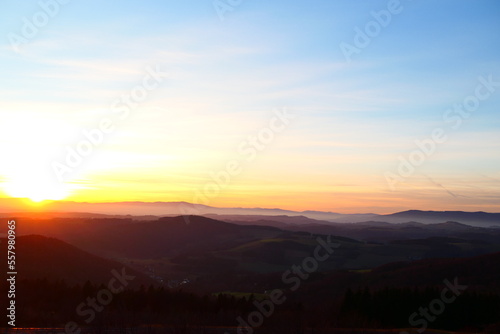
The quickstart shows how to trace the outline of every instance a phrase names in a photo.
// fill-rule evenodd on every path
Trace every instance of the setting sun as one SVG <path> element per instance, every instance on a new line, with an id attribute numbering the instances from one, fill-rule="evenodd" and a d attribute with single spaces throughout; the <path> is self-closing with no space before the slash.
<path id="1" fill-rule="evenodd" d="M 54 119 L 46 119 L 39 113 L 31 111 L 20 111 L 5 119 L 0 126 L 1 135 L 6 139 L 0 146 L 4 155 L 8 158 L 8 162 L 0 166 L 0 174 L 2 178 L 1 190 L 10 197 L 19 198 L 27 198 L 35 202 L 46 200 L 61 200 L 66 198 L 70 193 L 68 184 L 64 182 L 59 182 L 48 166 L 53 159 L 54 152 L 58 152 L 63 135 L 62 127 L 66 124 Z"/>
<path id="2" fill-rule="evenodd" d="M 35 202 L 40 202 L 44 200 L 61 200 L 67 197 L 69 193 L 63 186 L 59 185 L 50 184 L 41 179 L 35 180 L 28 178 L 23 179 L 15 179 L 7 181 L 4 185 L 4 190 L 9 196 L 17 198 L 27 198 Z"/>

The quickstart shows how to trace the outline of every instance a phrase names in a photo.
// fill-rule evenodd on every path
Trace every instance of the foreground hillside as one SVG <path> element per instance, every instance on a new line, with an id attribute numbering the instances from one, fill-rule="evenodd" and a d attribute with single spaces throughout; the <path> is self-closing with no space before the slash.
<path id="1" fill-rule="evenodd" d="M 149 279 L 127 268 L 127 274 L 136 276 L 132 282 L 143 285 L 131 284 L 126 289 L 113 294 L 110 304 L 94 315 L 90 330 L 102 333 L 105 327 L 120 328 L 139 328 L 148 323 L 163 332 L 197 333 L 201 329 L 206 333 L 237 332 L 242 319 L 248 321 L 250 315 L 264 305 L 268 308 L 274 292 L 281 291 L 280 304 L 273 306 L 274 312 L 254 331 L 264 333 L 284 333 L 311 330 L 322 333 L 358 333 L 355 328 L 367 328 L 366 333 L 371 333 L 370 328 L 380 333 L 389 333 L 388 329 L 417 328 L 408 321 L 409 316 L 421 307 L 440 297 L 443 289 L 451 284 L 459 289 L 456 299 L 430 327 L 445 330 L 497 333 L 500 326 L 500 253 L 467 258 L 431 259 L 392 263 L 369 270 L 335 270 L 313 271 L 305 276 L 289 272 L 284 280 L 283 272 L 232 274 L 223 273 L 207 274 L 193 282 L 182 285 L 182 289 L 172 289 L 158 283 L 148 284 Z M 39 236 L 19 237 L 19 257 L 23 270 L 19 277 L 17 302 L 23 306 L 19 311 L 21 322 L 26 326 L 63 326 L 69 320 L 76 320 L 80 326 L 86 326 L 86 317 L 75 311 L 75 307 L 96 296 L 109 287 L 106 283 L 113 275 L 113 268 L 123 267 L 119 263 L 98 258 L 58 240 Z M 323 248 L 322 257 L 327 256 L 327 248 Z M 198 292 L 194 295 L 184 291 Z M 82 284 L 83 277 L 89 280 Z M 295 265 L 305 265 L 302 261 Z"/>
<path id="2" fill-rule="evenodd" d="M 102 258 L 81 250 L 65 242 L 52 238 L 36 235 L 29 235 L 27 236 L 18 236 L 16 242 L 16 260 L 19 273 L 17 279 L 44 279 L 50 281 L 63 281 L 69 285 L 78 284 L 83 284 L 89 281 L 98 284 L 107 284 L 113 276 L 113 272 L 121 273 L 123 270 L 135 278 L 129 282 L 130 287 L 138 287 L 142 284 L 150 284 L 154 281 L 145 275 L 118 262 Z M 7 239 L 0 239 L 0 244 L 2 247 L 2 254 L 7 243 Z"/>

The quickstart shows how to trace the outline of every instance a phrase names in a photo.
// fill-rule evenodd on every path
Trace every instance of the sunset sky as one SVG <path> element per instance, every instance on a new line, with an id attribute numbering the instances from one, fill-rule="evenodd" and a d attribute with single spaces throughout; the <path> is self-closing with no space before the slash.
<path id="1" fill-rule="evenodd" d="M 406 209 L 483 211 L 500 212 L 500 2 L 496 0 L 460 1 L 346 1 L 244 0 L 232 7 L 226 0 L 140 1 L 40 1 L 3 1 L 0 5 L 0 56 L 2 75 L 0 82 L 0 197 L 26 197 L 34 200 L 55 199 L 94 202 L 140 201 L 187 201 L 221 207 L 260 207 L 305 210 L 388 213 Z M 454 106 L 466 103 L 460 112 Z"/>

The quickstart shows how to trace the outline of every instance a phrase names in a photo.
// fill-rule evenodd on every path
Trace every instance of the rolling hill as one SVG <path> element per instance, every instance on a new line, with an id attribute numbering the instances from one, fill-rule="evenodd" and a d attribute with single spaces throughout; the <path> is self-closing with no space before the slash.
<path id="1" fill-rule="evenodd" d="M 141 273 L 140 273 L 117 262 L 99 257 L 88 253 L 62 241 L 52 238 L 36 235 L 30 235 L 26 236 L 19 236 L 16 241 L 16 259 L 18 274 L 17 278 L 21 280 L 26 279 L 46 279 L 52 281 L 59 281 L 63 280 L 69 284 L 82 284 L 88 281 L 99 284 L 107 284 L 109 280 L 113 277 L 112 271 L 116 271 L 121 272 L 124 267 L 126 273 L 135 276 L 134 280 L 130 282 L 130 287 L 137 287 L 143 284 L 151 284 L 156 282 Z M 6 239 L 0 239 L 3 248 L 7 244 Z"/>
<path id="2" fill-rule="evenodd" d="M 473 227 L 453 222 L 426 225 L 418 223 L 392 224 L 381 222 L 371 222 L 352 224 L 308 224 L 304 225 L 286 224 L 287 216 L 280 216 L 278 224 L 281 228 L 270 226 L 274 221 L 258 221 L 255 226 L 250 219 L 236 224 L 199 216 L 180 216 L 176 217 L 165 217 L 152 221 L 112 218 L 88 218 L 18 219 L 18 235 L 39 234 L 59 239 L 95 255 L 117 261 L 158 280 L 171 281 L 195 280 L 219 274 L 238 273 L 242 275 L 267 274 L 283 271 L 311 255 L 317 244 L 316 238 L 321 235 L 332 235 L 341 246 L 319 269 L 320 273 L 335 270 L 368 270 L 387 263 L 433 258 L 468 257 L 500 251 L 500 230 Z M 299 218 L 292 217 L 293 222 Z"/>

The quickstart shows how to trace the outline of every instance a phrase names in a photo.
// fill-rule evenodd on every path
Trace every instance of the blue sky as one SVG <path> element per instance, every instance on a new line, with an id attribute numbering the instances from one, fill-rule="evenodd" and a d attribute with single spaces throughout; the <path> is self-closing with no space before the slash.
<path id="1" fill-rule="evenodd" d="M 52 162 L 64 159 L 65 148 L 81 141 L 81 132 L 92 127 L 108 114 L 113 101 L 142 81 L 147 65 L 168 72 L 168 78 L 106 139 L 66 182 L 69 200 L 192 200 L 192 195 L 209 181 L 206 175 L 221 168 L 229 159 L 238 158 L 237 147 L 248 136 L 265 127 L 276 108 L 286 108 L 297 117 L 227 186 L 207 205 L 276 206 L 294 209 L 316 209 L 346 212 L 365 211 L 387 212 L 402 209 L 440 208 L 500 211 L 500 140 L 500 87 L 455 130 L 443 120 L 444 111 L 474 93 L 480 76 L 500 81 L 500 3 L 496 1 L 400 1 L 400 10 L 348 63 L 340 47 L 341 43 L 354 44 L 356 26 L 363 31 L 376 12 L 387 10 L 390 1 L 242 1 L 220 19 L 212 1 L 73 1 L 60 5 L 56 14 L 16 51 L 9 42 L 14 34 L 22 37 L 23 17 L 30 21 L 43 10 L 38 1 L 5 1 L 0 4 L 0 57 L 3 74 L 0 87 L 1 146 L 6 156 L 14 156 L 22 168 L 0 167 L 0 182 L 14 184 L 26 173 L 50 180 L 40 186 L 53 184 Z M 403 177 L 395 190 L 389 187 L 384 173 L 397 171 L 400 156 L 408 156 L 415 148 L 414 141 L 428 138 L 435 128 L 444 128 L 448 138 L 410 177 Z"/>

